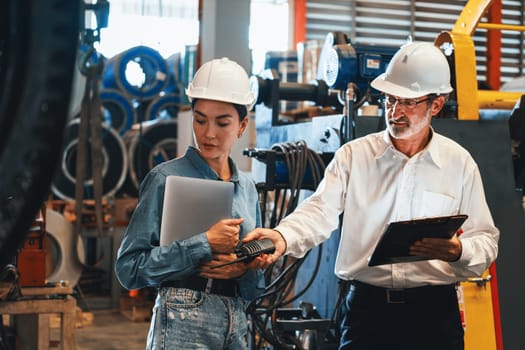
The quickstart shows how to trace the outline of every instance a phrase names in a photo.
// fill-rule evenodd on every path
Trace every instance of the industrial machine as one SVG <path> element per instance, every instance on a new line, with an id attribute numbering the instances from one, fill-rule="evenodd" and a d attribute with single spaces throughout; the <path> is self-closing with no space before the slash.
<path id="1" fill-rule="evenodd" d="M 286 214 L 291 212 L 302 198 L 302 190 L 314 190 L 322 177 L 324 168 L 340 145 L 356 137 L 357 111 L 366 106 L 377 114 L 380 110 L 381 98 L 379 92 L 370 88 L 369 83 L 384 70 L 397 48 L 351 43 L 343 33 L 329 33 L 319 61 L 325 64 L 319 68 L 318 78 L 308 83 L 281 82 L 277 71 L 267 69 L 257 77 L 252 77 L 252 85 L 257 97 L 256 113 L 257 148 L 245 150 L 244 154 L 259 161 L 252 163 L 252 173 L 254 177 L 264 174 L 257 184 L 262 199 L 263 225 L 275 226 Z M 332 238 L 301 259 L 286 259 L 267 276 L 267 281 L 270 286 L 264 295 L 252 302 L 248 308 L 253 324 L 252 348 L 259 349 L 267 343 L 278 348 L 295 347 L 301 349 L 337 348 L 338 340 L 337 327 L 332 316 L 344 295 L 346 286 L 336 279 L 333 273 L 333 265 L 338 239 L 336 234 Z M 319 109 L 304 107 L 309 111 L 295 110 L 302 118 L 294 119 L 280 111 L 280 100 L 295 101 L 309 101 Z M 376 118 L 376 127 L 381 127 Z M 310 114 L 306 119 L 303 114 Z"/>
<path id="2" fill-rule="evenodd" d="M 519 329 L 525 308 L 523 300 L 517 293 L 524 287 L 525 279 L 515 265 L 520 258 L 525 224 L 522 202 L 523 191 L 517 178 L 523 171 L 521 163 L 512 159 L 522 159 L 524 114 L 524 104 L 515 104 L 522 99 L 522 93 L 478 89 L 475 50 L 472 35 L 475 29 L 524 31 L 524 27 L 479 21 L 490 8 L 491 1 L 468 1 L 452 30 L 440 33 L 433 43 L 445 53 L 450 65 L 452 82 L 455 91 L 442 114 L 433 120 L 435 130 L 457 141 L 469 150 L 478 163 L 484 183 L 487 199 L 497 226 L 501 230 L 500 251 L 497 261 L 483 276 L 462 283 L 458 291 L 458 299 L 464 319 L 466 349 L 496 350 L 524 348 L 523 335 Z M 383 71 L 396 48 L 378 47 L 361 43 L 349 43 L 343 33 L 329 33 L 321 55 L 317 81 L 306 84 L 279 83 L 276 73 L 264 72 L 254 80 L 258 95 L 256 113 L 257 146 L 245 154 L 259 160 L 252 165 L 253 173 L 268 203 L 268 191 L 290 188 L 290 196 L 297 196 L 297 184 L 290 181 L 302 176 L 301 189 L 312 189 L 311 170 L 297 174 L 287 163 L 298 152 L 290 146 L 304 140 L 309 149 L 326 159 L 344 142 L 384 128 L 380 96 L 367 86 L 369 81 Z M 332 319 L 337 307 L 339 281 L 333 278 L 333 264 L 328 257 L 335 257 L 338 234 L 333 234 L 317 253 L 302 262 L 301 273 L 294 275 L 295 289 L 301 292 L 300 298 L 287 298 L 289 302 L 301 303 L 291 311 L 282 306 L 265 307 L 262 302 L 257 309 L 252 310 L 258 322 L 264 314 L 268 321 L 263 329 L 260 321 L 255 329 L 266 333 L 271 326 L 278 329 L 266 337 L 267 342 L 287 342 L 310 349 L 330 348 L 330 335 L 334 334 L 333 324 L 322 323 Z M 278 108 L 278 101 L 282 100 L 309 101 L 320 107 L 330 106 L 333 111 L 294 122 L 289 116 L 283 118 Z M 301 305 L 315 300 L 316 317 L 301 315 Z M 505 118 L 483 118 L 483 110 L 508 110 Z M 307 334 L 313 334 L 318 343 L 305 340 Z M 271 227 L 281 217 L 271 214 Z M 516 129 L 509 131 L 509 117 L 513 108 L 511 121 Z M 322 264 L 314 257 L 323 253 Z M 511 154 L 513 144 L 521 145 Z M 272 203 L 266 210 L 274 209 L 276 204 Z M 312 281 L 311 274 L 320 276 Z M 291 332 L 297 337 L 290 339 Z"/>

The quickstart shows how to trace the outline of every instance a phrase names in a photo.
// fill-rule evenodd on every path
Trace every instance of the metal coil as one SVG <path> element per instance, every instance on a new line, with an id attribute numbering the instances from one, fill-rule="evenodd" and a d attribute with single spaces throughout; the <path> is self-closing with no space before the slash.
<path id="1" fill-rule="evenodd" d="M 128 150 L 129 167 L 126 179 L 122 190 L 132 196 L 137 196 L 139 187 L 141 182 L 148 172 L 155 166 L 160 163 L 177 157 L 178 141 L 178 123 L 176 119 L 158 119 L 152 121 L 134 125 L 124 136 L 124 142 Z"/>
<path id="2" fill-rule="evenodd" d="M 169 74 L 169 78 L 167 86 L 164 90 L 166 93 L 170 93 L 179 94 L 183 91 L 184 87 L 181 80 L 182 68 L 181 53 L 178 52 L 173 54 L 166 59 L 166 63 L 168 67 Z"/>
<path id="3" fill-rule="evenodd" d="M 46 213 L 46 229 L 49 245 L 46 249 L 51 256 L 52 264 L 51 272 L 46 277 L 47 282 L 52 283 L 58 283 L 66 280 L 72 287 L 76 285 L 80 279 L 85 259 L 84 247 L 82 239 L 78 239 L 75 235 L 72 223 L 67 220 L 61 213 L 47 208 Z"/>
<path id="4" fill-rule="evenodd" d="M 126 131 L 130 129 L 137 120 L 135 110 L 131 101 L 121 92 L 115 89 L 103 89 L 100 93 L 100 98 L 103 108 L 103 117 L 106 122 L 121 135 L 124 135 Z"/>
<path id="5" fill-rule="evenodd" d="M 169 74 L 167 64 L 163 57 L 154 49 L 144 46 L 138 46 L 129 49 L 109 59 L 106 63 L 103 75 L 103 87 L 117 89 L 125 93 L 133 99 L 144 100 L 150 100 L 166 88 L 168 81 Z M 139 65 L 144 76 L 142 84 L 138 86 L 129 81 L 126 72 L 132 62 Z"/>
<path id="6" fill-rule="evenodd" d="M 103 145 L 103 167 L 102 171 L 103 189 L 103 197 L 109 197 L 114 195 L 120 188 L 125 180 L 128 164 L 126 149 L 122 139 L 115 130 L 104 124 L 102 137 Z M 80 118 L 75 118 L 67 124 L 65 131 L 64 148 L 60 164 L 57 172 L 52 182 L 52 192 L 61 199 L 74 200 L 75 196 L 77 147 L 78 142 Z M 85 191 L 86 198 L 92 198 L 93 190 L 93 181 L 90 173 L 86 174 Z M 90 162 L 91 158 L 88 156 L 85 162 Z M 85 169 L 91 170 L 90 163 Z"/>
<path id="7" fill-rule="evenodd" d="M 145 120 L 168 119 L 172 119 L 176 117 L 178 113 L 180 106 L 180 95 L 173 93 L 161 95 L 151 101 L 148 105 L 145 112 Z"/>

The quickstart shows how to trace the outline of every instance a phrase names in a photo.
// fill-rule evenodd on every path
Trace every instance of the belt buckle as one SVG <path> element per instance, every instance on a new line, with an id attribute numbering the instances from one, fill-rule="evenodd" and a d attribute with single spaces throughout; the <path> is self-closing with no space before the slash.
<path id="1" fill-rule="evenodd" d="M 404 290 L 402 289 L 386 289 L 386 297 L 387 303 L 392 304 L 401 304 L 405 303 L 405 297 Z"/>

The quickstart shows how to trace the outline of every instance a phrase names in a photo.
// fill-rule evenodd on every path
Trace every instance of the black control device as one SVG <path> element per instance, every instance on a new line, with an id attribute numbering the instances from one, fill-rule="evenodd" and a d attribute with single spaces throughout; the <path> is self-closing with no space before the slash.
<path id="1" fill-rule="evenodd" d="M 211 268 L 217 268 L 228 265 L 243 261 L 247 263 L 249 262 L 261 254 L 271 254 L 275 251 L 275 247 L 273 243 L 270 239 L 263 239 L 261 240 L 256 240 L 245 243 L 239 246 L 235 251 L 238 258 L 237 259 L 227 263 L 214 266 Z"/>

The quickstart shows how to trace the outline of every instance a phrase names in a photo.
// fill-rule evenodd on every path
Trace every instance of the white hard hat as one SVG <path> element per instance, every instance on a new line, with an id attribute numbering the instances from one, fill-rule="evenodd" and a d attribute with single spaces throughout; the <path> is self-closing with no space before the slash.
<path id="1" fill-rule="evenodd" d="M 250 88 L 249 78 L 245 70 L 237 63 L 225 57 L 220 59 L 214 59 L 202 65 L 196 72 L 192 82 L 188 86 L 186 93 L 189 99 L 206 99 L 227 102 L 246 106 L 249 111 L 252 108 L 256 98 Z"/>
<path id="2" fill-rule="evenodd" d="M 385 72 L 380 75 L 372 81 L 371 86 L 376 89 L 385 93 L 404 98 L 415 98 L 430 94 L 447 94 L 453 91 L 450 82 L 450 69 L 446 58 L 439 48 L 430 43 L 414 42 L 405 45 L 400 48 L 391 59 Z"/>

